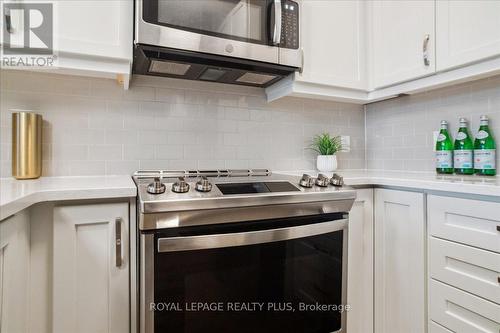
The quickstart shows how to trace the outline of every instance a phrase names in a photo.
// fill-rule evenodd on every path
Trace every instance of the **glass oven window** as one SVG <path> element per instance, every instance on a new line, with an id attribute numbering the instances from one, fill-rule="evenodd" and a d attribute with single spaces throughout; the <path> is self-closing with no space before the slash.
<path id="1" fill-rule="evenodd" d="M 270 243 L 215 249 L 159 253 L 155 251 L 154 303 L 170 304 L 170 309 L 154 312 L 154 320 L 155 332 L 190 333 L 215 332 L 270 333 L 282 332 L 295 333 L 328 333 L 338 331 L 341 327 L 341 313 L 338 306 L 342 304 L 342 288 L 343 248 L 344 230 L 309 237 Z M 330 308 L 318 309 L 315 305 L 324 305 Z"/>
<path id="2" fill-rule="evenodd" d="M 215 36 L 261 44 L 268 44 L 268 0 L 143 0 L 143 19 L 147 22 L 154 24 Z"/>

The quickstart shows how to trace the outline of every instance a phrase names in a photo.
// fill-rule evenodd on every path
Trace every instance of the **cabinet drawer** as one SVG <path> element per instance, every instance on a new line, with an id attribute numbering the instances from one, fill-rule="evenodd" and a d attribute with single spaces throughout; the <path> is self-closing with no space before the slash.
<path id="1" fill-rule="evenodd" d="M 430 240 L 430 273 L 431 277 L 492 301 L 500 304 L 500 254 L 475 248 L 460 244 L 431 237 Z"/>
<path id="2" fill-rule="evenodd" d="M 484 332 L 498 333 L 500 329 L 500 305 L 494 303 L 442 283 L 432 279 L 430 283 L 429 293 L 430 299 L 430 319 L 456 333 L 486 333 Z"/>
<path id="3" fill-rule="evenodd" d="M 430 321 L 429 328 L 429 333 L 453 333 L 453 332 L 442 326 L 432 321 Z"/>
<path id="4" fill-rule="evenodd" d="M 431 235 L 493 251 L 500 252 L 500 231 L 496 228 L 500 228 L 500 203 L 466 199 L 428 195 L 428 217 L 430 232 Z"/>

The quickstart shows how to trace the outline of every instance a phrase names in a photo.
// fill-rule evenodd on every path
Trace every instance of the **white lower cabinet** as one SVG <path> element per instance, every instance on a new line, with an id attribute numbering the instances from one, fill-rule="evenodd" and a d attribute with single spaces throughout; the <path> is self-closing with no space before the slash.
<path id="1" fill-rule="evenodd" d="M 431 278 L 438 280 L 474 294 L 494 302 L 500 304 L 500 281 L 498 280 L 500 276 L 500 253 L 495 253 L 453 242 L 431 237 L 429 243 L 429 267 Z"/>
<path id="2" fill-rule="evenodd" d="M 350 333 L 373 333 L 373 189 L 359 189 L 357 192 L 357 197 L 349 215 L 348 244 L 348 255 L 347 302 L 350 306 L 351 310 L 347 312 L 347 331 Z"/>
<path id="3" fill-rule="evenodd" d="M 429 333 L 453 333 L 453 332 L 442 326 L 432 321 L 430 321 L 429 326 Z"/>
<path id="4" fill-rule="evenodd" d="M 60 206 L 54 208 L 53 311 L 53 333 L 79 332 L 84 333 L 122 333 L 130 331 L 129 258 L 128 245 L 129 231 L 129 207 L 127 203 L 108 203 L 104 204 Z"/>
<path id="5" fill-rule="evenodd" d="M 463 291 L 448 285 L 432 279 L 429 287 L 430 303 L 430 319 L 440 324 L 456 333 L 498 333 L 500 330 L 500 305 L 486 300 Z"/>
<path id="6" fill-rule="evenodd" d="M 446 239 L 500 253 L 500 233 L 497 228 L 500 226 L 500 203 L 442 196 L 428 195 L 428 210 L 430 235 Z"/>
<path id="7" fill-rule="evenodd" d="M 375 333 L 421 333 L 426 331 L 426 298 L 425 239 L 424 197 L 422 193 L 382 189 L 375 189 L 375 212 L 374 231 L 375 235 L 374 284 L 374 315 Z"/>
<path id="8" fill-rule="evenodd" d="M 24 333 L 28 332 L 29 281 L 30 232 L 29 223 L 29 215 L 25 210 L 0 222 L 0 332 L 13 333 Z"/>
<path id="9" fill-rule="evenodd" d="M 432 195 L 428 196 L 429 246 L 429 269 L 430 273 L 429 290 L 429 326 L 432 333 L 441 331 L 435 329 L 436 326 L 443 327 L 451 332 L 460 333 L 472 333 L 476 332 L 496 333 L 500 331 L 500 203 L 496 202 Z"/>

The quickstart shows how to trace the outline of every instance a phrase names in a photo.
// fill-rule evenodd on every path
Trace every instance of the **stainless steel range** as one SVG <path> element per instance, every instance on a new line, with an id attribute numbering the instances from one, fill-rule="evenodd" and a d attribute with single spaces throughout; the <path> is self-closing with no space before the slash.
<path id="1" fill-rule="evenodd" d="M 348 215 L 355 198 L 355 191 L 342 185 L 341 177 L 330 178 L 320 175 L 316 178 L 305 175 L 301 177 L 273 174 L 268 170 L 173 171 L 138 171 L 133 175 L 138 188 L 138 223 L 140 231 L 140 332 L 196 333 L 201 332 L 339 332 L 345 330 L 346 264 Z"/>

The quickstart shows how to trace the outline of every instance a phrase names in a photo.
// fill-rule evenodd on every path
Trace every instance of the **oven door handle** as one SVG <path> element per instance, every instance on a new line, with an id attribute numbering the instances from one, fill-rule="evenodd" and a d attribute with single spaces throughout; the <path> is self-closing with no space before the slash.
<path id="1" fill-rule="evenodd" d="M 313 224 L 290 227 L 256 231 L 222 234 L 217 234 L 197 236 L 159 238 L 157 244 L 159 253 L 166 252 L 188 251 L 250 245 L 268 243 L 314 236 L 339 231 L 346 228 L 348 223 L 346 218 L 337 220 Z"/>

